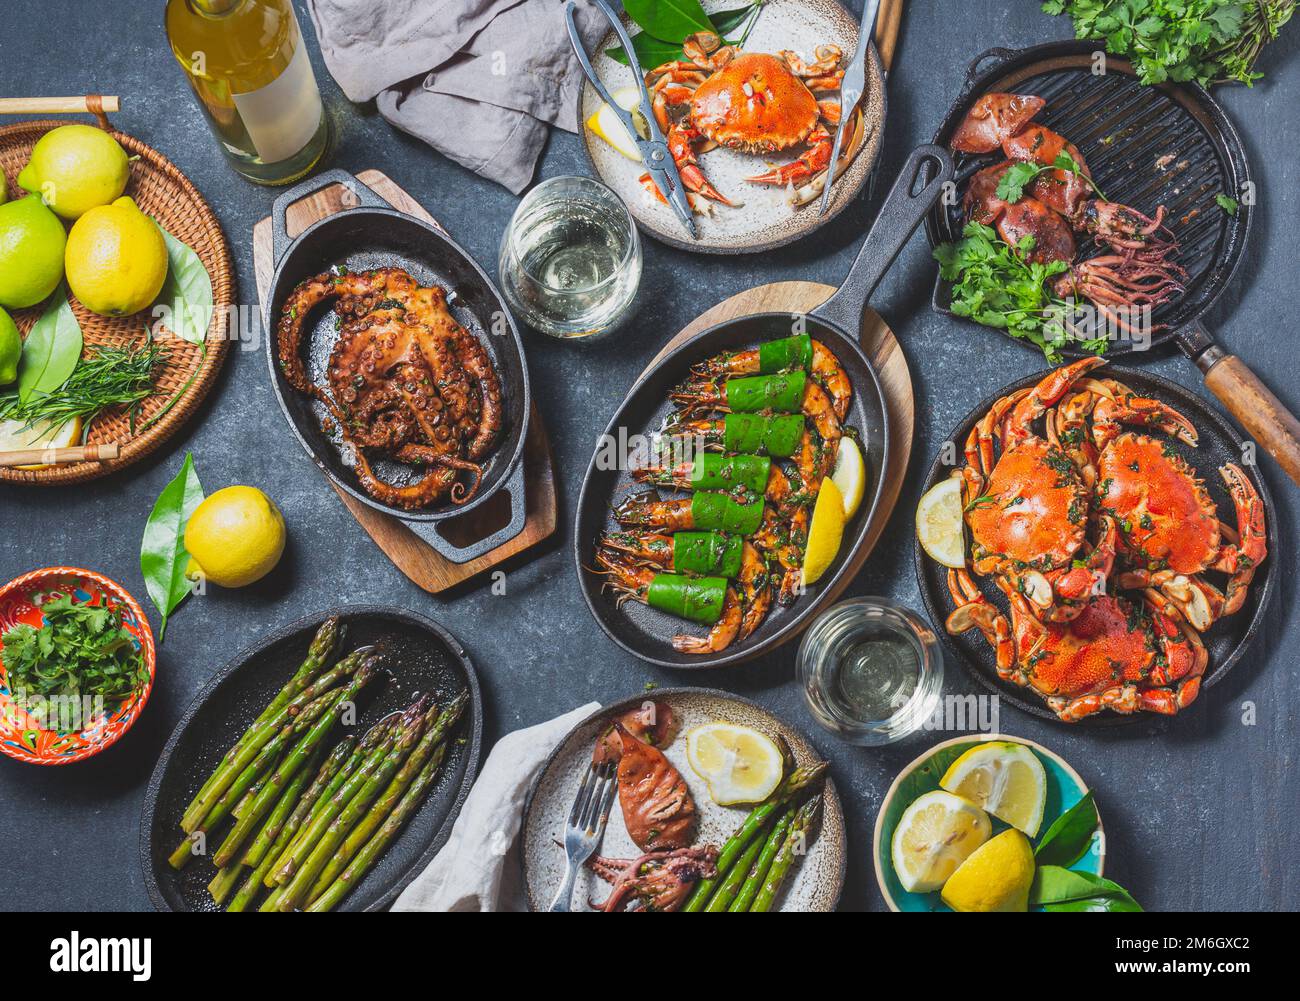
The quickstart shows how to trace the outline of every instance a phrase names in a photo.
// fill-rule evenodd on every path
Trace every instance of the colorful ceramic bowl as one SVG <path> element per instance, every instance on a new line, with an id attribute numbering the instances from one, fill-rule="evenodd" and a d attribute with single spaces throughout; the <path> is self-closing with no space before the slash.
<path id="1" fill-rule="evenodd" d="M 111 712 L 99 716 L 84 730 L 65 732 L 42 728 L 39 723 L 14 703 L 3 662 L 3 647 L 0 643 L 0 752 L 21 761 L 44 765 L 64 765 L 92 757 L 118 740 L 134 723 L 148 701 L 155 675 L 156 651 L 150 627 L 138 603 L 123 587 L 106 577 L 80 568 L 52 567 L 29 572 L 0 588 L 0 635 L 21 622 L 39 628 L 44 620 L 39 607 L 52 595 L 70 594 L 75 603 L 107 606 L 121 610 L 124 625 L 143 655 L 148 678 L 138 691 Z"/>
<path id="2" fill-rule="evenodd" d="M 1054 821 L 1083 798 L 1089 789 L 1077 772 L 1059 756 L 1033 741 L 1003 734 L 959 737 L 937 744 L 915 759 L 900 772 L 886 794 L 876 821 L 873 843 L 873 855 L 876 878 L 885 901 L 891 911 L 918 912 L 949 911 L 937 892 L 913 893 L 904 890 L 893 868 L 891 846 L 895 828 L 905 809 L 922 794 L 939 788 L 939 781 L 952 763 L 971 747 L 990 741 L 1012 742 L 1028 746 L 1044 765 L 1047 782 L 1047 798 L 1039 836 L 1046 832 Z M 1103 876 L 1105 832 L 1094 841 L 1094 847 L 1070 868 L 1077 871 Z M 1009 825 L 991 816 L 994 835 L 1006 829 Z M 1102 832 L 1100 816 L 1097 829 Z"/>

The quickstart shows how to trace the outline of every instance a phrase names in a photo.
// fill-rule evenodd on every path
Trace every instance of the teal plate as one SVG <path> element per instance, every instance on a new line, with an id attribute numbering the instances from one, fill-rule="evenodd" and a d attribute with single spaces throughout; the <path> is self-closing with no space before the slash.
<path id="1" fill-rule="evenodd" d="M 874 864 L 877 882 L 890 911 L 915 912 L 949 911 L 937 893 L 912 893 L 903 889 L 892 865 L 891 846 L 895 828 L 905 809 L 922 794 L 939 789 L 939 781 L 953 761 L 971 747 L 991 741 L 1013 742 L 1029 747 L 1044 765 L 1047 781 L 1047 797 L 1039 836 L 1045 833 L 1054 821 L 1082 799 L 1089 789 L 1082 778 L 1059 756 L 1033 741 L 1004 735 L 979 737 L 965 736 L 942 742 L 915 759 L 901 771 L 886 794 L 876 821 L 873 843 Z M 1104 832 L 1099 818 L 1098 832 L 1092 847 L 1071 869 L 1102 876 L 1104 867 Z M 1010 826 L 995 818 L 991 817 L 994 836 Z"/>

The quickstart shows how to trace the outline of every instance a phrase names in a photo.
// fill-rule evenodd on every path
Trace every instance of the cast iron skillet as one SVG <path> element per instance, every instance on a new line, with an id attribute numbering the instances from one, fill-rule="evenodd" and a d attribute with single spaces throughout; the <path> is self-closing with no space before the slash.
<path id="1" fill-rule="evenodd" d="M 603 530 L 616 527 L 609 510 L 624 494 L 645 488 L 633 482 L 622 460 L 613 468 L 602 458 L 608 451 L 599 445 L 584 476 L 575 529 L 574 551 L 578 577 L 588 605 L 601 628 L 625 650 L 649 662 L 673 668 L 702 669 L 740 663 L 774 648 L 797 634 L 842 588 L 857 569 L 855 556 L 876 513 L 887 462 L 889 416 L 877 375 L 857 339 L 866 301 L 952 175 L 951 158 L 939 147 L 921 146 L 911 154 L 840 289 L 808 315 L 793 319 L 790 313 L 767 313 L 737 318 L 707 329 L 676 348 L 634 385 L 609 424 L 600 442 L 625 442 L 632 436 L 654 434 L 672 409 L 668 393 L 686 378 L 692 365 L 719 352 L 749 349 L 764 341 L 791 334 L 794 319 L 802 319 L 802 330 L 825 344 L 837 357 L 853 385 L 852 407 L 844 423 L 859 430 L 871 491 L 847 527 L 838 557 L 820 582 L 785 608 L 775 606 L 753 635 L 713 655 L 686 655 L 673 650 L 671 636 L 689 630 L 689 623 L 635 602 L 618 607 L 614 595 L 603 589 L 603 578 L 593 571 L 596 539 Z"/>
<path id="2" fill-rule="evenodd" d="M 485 272 L 440 228 L 393 209 L 387 201 L 344 170 L 329 170 L 288 190 L 275 200 L 272 211 L 275 272 L 266 304 L 267 358 L 277 399 L 294 433 L 313 460 L 334 483 L 364 504 L 399 519 L 452 563 L 466 563 L 520 534 L 526 518 L 522 456 L 530 407 L 530 389 L 521 340 L 506 305 Z M 277 323 L 284 300 L 301 280 L 341 264 L 354 271 L 390 266 L 403 268 L 423 284 L 446 288 L 454 318 L 487 349 L 501 381 L 504 416 L 502 435 L 486 466 L 477 496 L 464 504 L 411 512 L 381 503 L 362 490 L 351 467 L 345 463 L 336 440 L 321 429 L 324 406 L 291 388 L 279 369 Z M 484 539 L 461 546 L 440 531 L 437 524 L 463 514 L 487 502 L 500 489 L 510 496 L 510 522 Z M 341 184 L 353 195 L 358 206 L 317 221 L 291 241 L 287 232 L 286 212 L 293 203 L 334 184 Z M 304 359 L 310 379 L 323 385 L 327 359 L 337 337 L 331 304 L 326 304 L 304 326 Z M 375 463 L 376 472 L 399 483 L 411 470 L 401 464 L 384 460 Z"/>
<path id="3" fill-rule="evenodd" d="M 1106 366 L 1092 374 L 1098 377 L 1113 377 L 1145 396 L 1156 397 L 1178 409 L 1194 423 L 1199 433 L 1199 446 L 1194 448 L 1155 432 L 1153 436 L 1167 442 L 1197 470 L 1219 508 L 1219 518 L 1235 526 L 1233 506 L 1216 470 L 1230 460 L 1243 468 L 1265 504 L 1268 556 L 1254 577 L 1245 606 L 1234 615 L 1219 620 L 1202 638 L 1210 656 L 1201 689 L 1215 685 L 1237 663 L 1262 627 L 1272 598 L 1276 568 L 1284 558 L 1278 547 L 1277 514 L 1258 466 L 1244 460 L 1250 448 L 1235 427 L 1197 395 L 1167 379 L 1133 369 Z M 1034 715 L 1060 722 L 1055 713 L 1032 691 L 998 679 L 993 650 L 977 630 L 951 637 L 943 626 L 954 607 L 947 585 L 947 570 L 925 554 L 918 543 L 914 547 L 917 578 L 929 616 L 946 643 L 979 682 L 1006 701 Z M 970 431 L 1000 397 L 1032 385 L 1049 373 L 1047 369 L 1007 385 L 974 408 L 945 440 L 962 445 Z M 1114 726 L 1155 718 L 1149 712 L 1124 715 L 1107 711 L 1089 716 L 1071 726 Z M 923 487 L 928 489 L 949 476 L 953 468 L 939 458 L 931 466 Z M 990 581 L 972 577 L 1005 614 L 1008 610 L 1005 598 Z M 1203 696 L 1184 712 L 1194 711 Z M 1221 584 L 1220 574 L 1210 578 Z"/>
<path id="4" fill-rule="evenodd" d="M 1094 73 L 1101 43 L 1084 40 L 1049 43 L 1020 50 L 994 48 L 972 61 L 963 89 L 933 139 L 944 147 L 975 101 L 990 91 L 1041 95 L 1048 103 L 1034 120 L 1063 134 L 1080 149 L 1099 188 L 1111 199 L 1149 213 L 1163 203 L 1169 225 L 1180 241 L 1179 261 L 1189 272 L 1186 292 L 1153 312 L 1152 322 L 1165 325 L 1144 345 L 1122 339 L 1111 341 L 1107 354 L 1114 357 L 1172 341 L 1203 373 L 1208 388 L 1294 480 L 1300 484 L 1300 423 L 1243 362 L 1217 345 L 1202 320 L 1239 269 L 1254 218 L 1253 185 L 1243 142 L 1221 105 L 1204 89 L 1193 84 L 1142 86 L 1126 60 L 1105 55 L 1105 73 Z M 936 207 L 926 222 L 931 245 L 958 239 L 964 221 L 959 201 Z M 1001 158 L 994 154 L 958 156 L 958 182 Z M 951 286 L 936 275 L 932 306 L 950 317 Z M 1239 201 L 1236 215 L 1229 215 L 1215 202 L 1221 193 Z M 1080 244 L 1080 257 L 1092 257 L 1096 246 L 1089 240 Z M 1083 353 L 1067 343 L 1062 352 L 1078 358 Z"/>
<path id="5" fill-rule="evenodd" d="M 343 901 L 340 910 L 378 910 L 386 908 L 427 865 L 449 836 L 452 824 L 478 773 L 483 708 L 475 669 L 459 642 L 439 624 L 421 615 L 390 607 L 351 605 L 305 618 L 286 626 L 236 656 L 211 679 L 182 716 L 156 764 L 148 786 L 143 810 L 140 850 L 146 889 L 155 907 L 161 910 L 215 910 L 206 888 L 215 870 L 206 859 L 194 859 L 179 873 L 166 860 L 183 836 L 178 824 L 185 807 L 220 758 L 296 670 L 318 626 L 330 614 L 340 615 L 346 631 L 340 650 L 382 642 L 387 653 L 384 665 L 392 676 L 371 682 L 359 698 L 359 726 L 366 726 L 390 712 L 408 705 L 417 691 L 431 692 L 442 702 L 464 690 L 471 698 L 442 770 L 421 807 L 371 871 Z"/>

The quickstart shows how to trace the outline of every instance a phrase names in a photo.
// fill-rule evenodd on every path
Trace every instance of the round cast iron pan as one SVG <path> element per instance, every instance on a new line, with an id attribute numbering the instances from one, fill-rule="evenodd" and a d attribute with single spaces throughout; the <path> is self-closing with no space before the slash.
<path id="1" fill-rule="evenodd" d="M 1200 435 L 1198 448 L 1158 434 L 1197 470 L 1218 507 L 1220 519 L 1235 526 L 1235 512 L 1217 469 L 1229 461 L 1242 466 L 1265 504 L 1268 556 L 1255 575 L 1246 602 L 1235 615 L 1219 620 L 1202 638 L 1209 656 L 1198 703 L 1204 700 L 1204 689 L 1214 686 L 1237 663 L 1262 627 L 1272 597 L 1276 570 L 1283 558 L 1279 550 L 1276 514 L 1264 479 L 1256 466 L 1243 462 L 1245 440 L 1235 427 L 1198 396 L 1168 379 L 1132 369 L 1105 366 L 1092 374 L 1120 380 L 1142 395 L 1157 398 L 1175 407 L 1195 424 Z M 994 652 L 977 629 L 952 637 L 943 626 L 954 607 L 947 585 L 947 569 L 928 557 L 916 542 L 914 556 L 920 591 L 932 622 L 950 650 L 985 688 L 1026 712 L 1055 722 L 1060 720 L 1033 691 L 997 678 Z M 971 429 L 1001 397 L 1035 384 L 1049 373 L 1047 369 L 1009 384 L 974 408 L 946 438 L 960 449 Z M 1153 719 L 1149 713 L 1126 715 L 1106 711 L 1089 716 L 1071 726 L 1111 726 Z M 952 468 L 938 459 L 932 464 L 923 486 L 927 490 L 950 475 Z M 983 593 L 1005 613 L 1009 612 L 1005 598 L 991 582 L 973 576 Z M 1211 573 L 1210 579 L 1221 587 L 1224 576 Z M 1199 706 L 1195 703 L 1183 712 L 1195 711 Z"/>
<path id="2" fill-rule="evenodd" d="M 701 670 L 739 663 L 768 651 L 798 634 L 832 599 L 855 570 L 854 557 L 863 542 L 880 497 L 887 441 L 885 403 L 876 375 L 856 340 L 814 315 L 805 317 L 805 331 L 835 353 L 853 385 L 852 405 L 844 424 L 858 429 L 869 481 L 863 503 L 846 527 L 839 554 L 825 576 L 787 607 L 774 606 L 762 624 L 745 641 L 738 641 L 715 655 L 689 655 L 675 652 L 670 641 L 676 633 L 707 631 L 678 618 L 629 600 L 619 609 L 615 594 L 602 587 L 605 578 L 593 571 L 596 540 L 604 530 L 617 528 L 610 509 L 629 492 L 647 489 L 633 481 L 626 470 L 597 468 L 603 450 L 598 447 L 587 469 L 579 501 L 574 543 L 576 569 L 585 600 L 602 629 L 621 647 L 641 659 L 666 667 Z M 673 408 L 667 395 L 686 378 L 692 365 L 721 352 L 745 350 L 792 332 L 789 313 L 767 313 L 731 320 L 701 332 L 675 349 L 634 385 L 605 430 L 603 441 L 657 433 Z M 661 487 L 661 497 L 688 496 Z"/>
<path id="3" fill-rule="evenodd" d="M 1128 61 L 1107 54 L 1104 75 L 1093 74 L 1094 58 L 1103 46 L 1095 40 L 1073 40 L 1043 44 L 1020 50 L 990 49 L 972 61 L 964 88 L 936 132 L 934 142 L 946 148 L 952 134 L 977 99 L 990 91 L 1042 95 L 1049 103 L 1033 120 L 1063 134 L 1080 149 L 1098 186 L 1111 198 L 1148 213 L 1165 204 L 1169 223 L 1183 245 L 1178 260 L 1189 270 L 1188 291 L 1153 312 L 1153 322 L 1166 325 L 1152 336 L 1150 347 L 1174 339 L 1193 358 L 1208 345 L 1209 332 L 1191 328 L 1222 293 L 1242 260 L 1255 209 L 1242 201 L 1234 217 L 1219 209 L 1214 197 L 1221 192 L 1237 199 L 1251 177 L 1242 139 L 1218 102 L 1206 90 L 1194 84 L 1140 86 Z M 954 205 L 938 204 L 925 221 L 931 246 L 959 239 L 964 219 L 959 199 Z M 960 187 L 979 168 L 1000 161 L 996 152 L 982 155 L 956 154 Z M 933 304 L 938 311 L 949 314 L 951 288 L 936 274 Z M 1125 339 L 1113 340 L 1107 353 L 1112 357 L 1142 349 Z M 1079 257 L 1093 257 L 1094 243 L 1080 240 Z M 1078 358 L 1084 353 L 1067 343 L 1061 353 Z M 1163 155 L 1170 158 L 1163 171 L 1155 165 Z"/>
<path id="4" fill-rule="evenodd" d="M 353 605 L 307 617 L 284 627 L 237 655 L 212 678 L 185 712 L 163 750 L 149 782 L 143 807 L 140 851 L 146 889 L 156 909 L 210 911 L 218 909 L 205 888 L 216 871 L 206 858 L 194 858 L 179 873 L 168 864 L 168 857 L 183 836 L 178 823 L 188 803 L 222 757 L 300 665 L 314 632 L 329 614 L 339 614 L 347 631 L 339 649 L 344 653 L 366 644 L 384 644 L 384 667 L 391 676 L 374 679 L 359 696 L 357 733 L 390 712 L 407 706 L 417 692 L 431 692 L 442 702 L 466 690 L 471 700 L 448 747 L 448 758 L 421 806 L 373 868 L 342 902 L 340 910 L 383 910 L 424 869 L 444 843 L 478 771 L 482 721 L 481 697 L 474 667 L 459 642 L 439 624 L 423 616 L 389 607 Z"/>
<path id="5" fill-rule="evenodd" d="M 266 304 L 267 357 L 276 396 L 292 430 L 313 460 L 334 483 L 367 506 L 398 518 L 446 558 L 457 563 L 467 562 L 506 542 L 524 529 L 525 513 L 522 455 L 530 406 L 530 389 L 521 340 L 507 307 L 487 275 L 467 253 L 440 228 L 400 212 L 346 171 L 331 169 L 287 191 L 276 199 L 272 212 L 276 269 Z M 406 270 L 423 285 L 444 287 L 454 319 L 485 347 L 497 371 L 502 391 L 504 426 L 495 450 L 488 460 L 478 492 L 468 503 L 412 512 L 381 503 L 362 490 L 335 437 L 320 427 L 327 413 L 323 405 L 291 388 L 278 368 L 278 321 L 284 300 L 301 280 L 343 264 L 352 272 L 392 266 Z M 511 497 L 511 522 L 485 539 L 461 547 L 437 530 L 435 523 L 461 515 L 481 505 L 504 487 Z M 317 221 L 291 241 L 287 235 L 286 211 L 290 205 L 333 184 L 344 184 L 360 205 Z M 324 386 L 327 361 L 337 337 L 332 303 L 325 303 L 305 322 L 303 354 L 309 378 Z M 422 475 L 401 464 L 382 459 L 373 466 L 383 478 L 400 483 Z"/>

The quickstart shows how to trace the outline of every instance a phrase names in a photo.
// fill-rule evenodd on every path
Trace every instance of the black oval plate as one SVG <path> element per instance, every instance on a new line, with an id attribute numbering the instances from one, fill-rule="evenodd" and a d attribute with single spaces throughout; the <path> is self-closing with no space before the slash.
<path id="1" fill-rule="evenodd" d="M 236 657 L 215 675 L 181 717 L 150 778 L 143 809 L 140 851 L 147 893 L 158 910 L 217 911 L 206 888 L 215 871 L 207 859 L 195 858 L 178 873 L 166 860 L 183 836 L 178 824 L 183 810 L 221 757 L 298 667 L 319 624 L 330 614 L 338 614 L 347 628 L 342 650 L 384 640 L 392 652 L 384 663 L 392 677 L 372 683 L 360 698 L 362 727 L 409 703 L 416 691 L 434 692 L 441 701 L 468 690 L 471 700 L 443 768 L 423 804 L 375 866 L 341 903 L 339 910 L 379 910 L 389 906 L 401 890 L 421 872 L 444 843 L 478 770 L 482 720 L 481 696 L 473 665 L 457 640 L 437 623 L 423 616 L 395 608 L 354 605 L 302 619 L 284 627 Z"/>
<path id="2" fill-rule="evenodd" d="M 1217 505 L 1222 519 L 1233 525 L 1233 507 L 1216 469 L 1230 460 L 1242 466 L 1265 504 L 1268 556 L 1256 575 L 1244 607 L 1234 615 L 1219 621 L 1202 638 L 1210 657 L 1202 685 L 1203 689 L 1218 683 L 1239 660 L 1261 627 L 1274 591 L 1274 569 L 1279 559 L 1276 513 L 1259 468 L 1241 463 L 1245 438 L 1202 398 L 1168 379 L 1131 369 L 1105 366 L 1091 374 L 1114 377 L 1143 395 L 1156 397 L 1176 407 L 1198 427 L 1200 445 L 1195 448 L 1161 435 L 1200 473 Z M 914 548 L 918 584 L 929 616 L 949 648 L 980 683 L 1006 701 L 1031 714 L 1058 722 L 1059 718 L 1034 693 L 997 677 L 994 652 L 976 629 L 954 637 L 942 625 L 954 606 L 947 587 L 947 570 L 925 554 L 917 542 Z M 974 425 L 1000 397 L 1035 384 L 1052 370 L 1045 370 L 1007 385 L 972 410 L 946 439 L 960 447 Z M 1091 715 L 1070 726 L 1115 726 L 1152 718 L 1147 712 L 1125 715 L 1107 711 Z M 949 475 L 952 468 L 939 459 L 932 464 L 923 487 L 927 490 Z M 1005 613 L 1008 607 L 1004 597 L 991 585 L 982 590 Z"/>
<path id="3" fill-rule="evenodd" d="M 839 554 L 821 581 L 785 609 L 775 605 L 752 635 L 711 656 L 679 654 L 670 643 L 675 634 L 699 630 L 686 621 L 629 600 L 620 610 L 612 593 L 602 589 L 603 578 L 593 571 L 596 539 L 603 530 L 617 527 L 610 511 L 615 502 L 630 491 L 646 488 L 634 482 L 625 470 L 596 468 L 603 451 L 599 445 L 588 467 L 579 500 L 574 543 L 576 567 L 584 598 L 601 628 L 622 648 L 645 661 L 674 669 L 704 669 L 736 664 L 770 650 L 796 635 L 836 595 L 863 542 L 878 503 L 886 461 L 887 436 L 885 403 L 876 373 L 857 342 L 815 316 L 805 316 L 806 331 L 833 351 L 854 386 L 852 405 L 845 424 L 858 429 L 869 481 L 862 505 L 846 527 Z M 600 440 L 657 432 L 672 408 L 667 394 L 686 378 L 692 365 L 721 352 L 743 350 L 792 332 L 789 313 L 767 313 L 730 320 L 701 332 L 675 349 L 632 387 Z M 661 488 L 661 496 L 673 496 L 671 489 Z"/>

